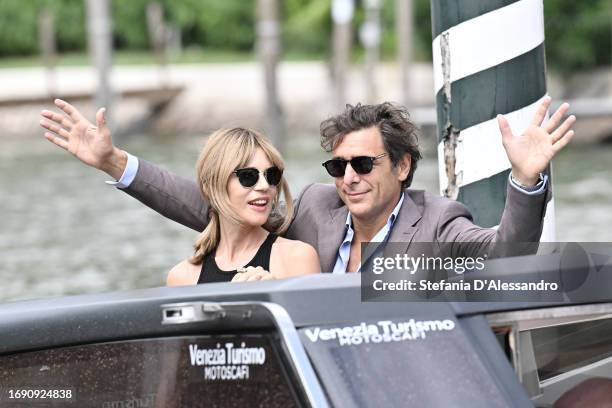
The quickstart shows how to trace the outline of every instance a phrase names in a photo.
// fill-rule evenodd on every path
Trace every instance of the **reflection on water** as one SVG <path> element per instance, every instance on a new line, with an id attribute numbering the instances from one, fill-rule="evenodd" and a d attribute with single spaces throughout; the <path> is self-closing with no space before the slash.
<path id="1" fill-rule="evenodd" d="M 3 216 L 0 231 L 1 278 L 0 301 L 159 286 L 164 285 L 166 272 L 176 263 L 189 256 L 196 233 L 160 216 L 126 195 L 105 184 L 106 176 L 82 164 L 42 139 L 0 140 L 0 210 Z M 609 241 L 612 234 L 608 229 L 612 222 L 612 170 L 609 165 L 612 154 L 612 146 L 579 147 L 563 152 L 554 163 L 554 179 L 558 241 Z M 173 141 L 141 137 L 122 144 L 130 152 L 171 169 L 191 179 L 194 165 L 202 140 L 198 138 L 185 138 Z M 310 181 L 330 181 L 320 164 L 326 156 L 318 147 L 317 138 L 308 136 L 290 143 L 287 172 L 294 196 Z M 414 187 L 438 191 L 436 158 L 429 156 L 420 163 L 415 179 Z"/>

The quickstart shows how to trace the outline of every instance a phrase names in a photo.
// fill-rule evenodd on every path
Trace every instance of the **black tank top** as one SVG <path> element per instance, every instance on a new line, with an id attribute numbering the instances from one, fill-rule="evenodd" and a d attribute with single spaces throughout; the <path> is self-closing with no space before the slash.
<path id="1" fill-rule="evenodd" d="M 198 284 L 204 283 L 225 282 L 231 281 L 237 272 L 236 270 L 230 271 L 226 271 L 220 270 L 215 261 L 216 249 L 203 257 L 202 267 L 198 281 Z M 264 270 L 269 271 L 269 265 L 272 246 L 278 236 L 270 232 L 254 256 L 245 266 L 262 267 Z"/>

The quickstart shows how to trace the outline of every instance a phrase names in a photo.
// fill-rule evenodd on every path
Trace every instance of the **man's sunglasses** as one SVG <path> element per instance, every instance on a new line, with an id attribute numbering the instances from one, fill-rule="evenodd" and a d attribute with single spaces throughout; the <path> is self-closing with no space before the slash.
<path id="1" fill-rule="evenodd" d="M 233 172 L 238 178 L 239 182 L 243 187 L 248 188 L 252 187 L 256 185 L 259 179 L 260 170 L 254 168 L 245 168 L 241 169 L 238 169 Z M 282 177 L 283 171 L 277 167 L 270 167 L 262 172 L 266 180 L 270 186 L 277 186 L 280 182 Z"/>
<path id="2" fill-rule="evenodd" d="M 353 170 L 358 174 L 368 174 L 373 170 L 374 161 L 387 155 L 387 153 L 383 153 L 375 157 L 365 156 L 361 156 L 355 157 L 349 160 L 337 158 L 326 161 L 322 164 L 330 175 L 333 177 L 343 177 L 348 163 L 350 163 Z"/>

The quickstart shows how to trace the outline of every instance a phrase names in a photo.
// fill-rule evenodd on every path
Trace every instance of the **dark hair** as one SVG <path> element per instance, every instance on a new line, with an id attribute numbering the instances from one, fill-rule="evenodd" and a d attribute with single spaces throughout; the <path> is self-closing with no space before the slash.
<path id="1" fill-rule="evenodd" d="M 346 134 L 371 127 L 377 127 L 382 135 L 382 140 L 386 151 L 389 155 L 392 165 L 395 167 L 403 156 L 407 153 L 411 156 L 411 167 L 407 177 L 402 183 L 402 188 L 410 187 L 414 173 L 417 167 L 417 163 L 422 157 L 419 149 L 416 125 L 409 120 L 409 115 L 406 108 L 387 102 L 375 105 L 363 105 L 359 103 L 354 106 L 347 104 L 344 112 L 323 121 L 320 126 L 321 146 L 325 151 L 330 152 L 341 142 Z"/>

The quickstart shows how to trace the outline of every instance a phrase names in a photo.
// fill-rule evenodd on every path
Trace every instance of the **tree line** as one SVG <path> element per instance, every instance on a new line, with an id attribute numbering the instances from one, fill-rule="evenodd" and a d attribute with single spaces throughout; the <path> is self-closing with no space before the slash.
<path id="1" fill-rule="evenodd" d="M 606 0 L 577 1 L 573 0 L 544 0 L 547 59 L 550 67 L 562 73 L 611 64 L 612 43 L 612 5 Z M 255 34 L 255 0 L 158 0 L 163 6 L 167 23 L 179 30 L 182 46 L 242 52 L 251 52 L 254 48 Z M 0 5 L 0 57 L 34 55 L 39 54 L 38 15 L 44 6 L 54 15 L 58 52 L 84 52 L 87 46 L 84 0 L 1 0 Z M 330 52 L 332 25 L 330 13 L 331 0 L 278 0 L 281 8 L 283 49 L 306 57 L 327 58 Z M 150 48 L 145 9 L 150 0 L 112 0 L 113 29 L 114 47 L 120 50 L 145 50 Z M 431 20 L 428 0 L 414 0 L 414 46 L 415 60 L 431 60 Z M 384 59 L 395 56 L 395 0 L 383 0 L 381 50 Z M 364 19 L 362 0 L 357 0 L 353 24 L 356 40 L 358 29 Z M 353 53 L 357 59 L 363 50 L 355 39 Z"/>

